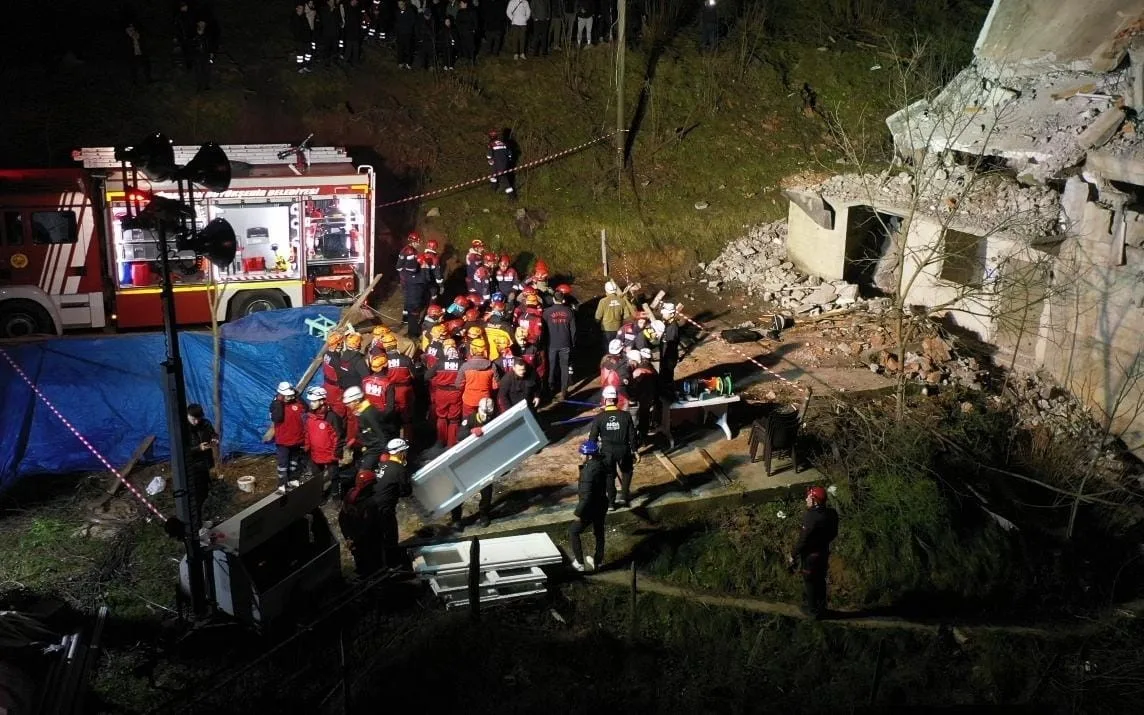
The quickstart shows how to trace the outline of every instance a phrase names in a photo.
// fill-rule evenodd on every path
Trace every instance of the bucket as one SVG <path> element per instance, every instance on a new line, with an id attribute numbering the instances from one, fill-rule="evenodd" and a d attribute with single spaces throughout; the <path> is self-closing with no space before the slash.
<path id="1" fill-rule="evenodd" d="M 147 286 L 152 284 L 152 271 L 149 263 L 145 262 L 136 262 L 131 265 L 131 283 L 135 286 Z"/>
<path id="2" fill-rule="evenodd" d="M 237 481 L 237 486 L 240 491 L 247 493 L 253 493 L 255 485 L 255 477 L 250 475 L 240 477 Z"/>

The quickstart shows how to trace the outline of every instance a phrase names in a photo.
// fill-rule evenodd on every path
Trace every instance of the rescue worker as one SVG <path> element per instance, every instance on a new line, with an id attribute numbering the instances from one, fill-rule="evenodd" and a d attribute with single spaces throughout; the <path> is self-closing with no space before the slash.
<path id="1" fill-rule="evenodd" d="M 443 342 L 446 338 L 448 333 L 447 328 L 441 324 L 434 324 L 422 337 L 423 342 L 422 355 L 422 361 L 426 369 L 431 369 L 441 358 L 443 354 Z"/>
<path id="2" fill-rule="evenodd" d="M 466 349 L 466 355 L 468 352 L 468 346 L 470 346 L 474 340 L 479 340 L 483 341 L 487 344 L 484 328 L 478 324 L 469 324 L 464 333 L 464 345 Z"/>
<path id="3" fill-rule="evenodd" d="M 361 388 L 365 399 L 372 404 L 383 413 L 390 413 L 395 410 L 396 400 L 393 387 L 389 382 L 387 373 L 388 359 L 384 353 L 370 359 L 371 374 L 362 380 Z"/>
<path id="4" fill-rule="evenodd" d="M 418 19 L 416 10 L 408 5 L 407 0 L 398 0 L 394 23 L 394 28 L 396 39 L 398 67 L 402 69 L 411 69 L 414 56 L 416 31 Z"/>
<path id="5" fill-rule="evenodd" d="M 465 416 L 458 429 L 457 442 L 462 441 L 469 436 L 482 437 L 484 426 L 492 420 L 495 409 L 494 400 L 490 397 L 483 397 L 474 412 Z M 490 484 L 480 490 L 480 498 L 478 508 L 480 527 L 488 527 L 491 522 L 491 510 L 494 486 Z M 463 530 L 463 503 L 454 508 L 451 513 L 453 529 L 458 532 Z"/>
<path id="6" fill-rule="evenodd" d="M 489 179 L 495 192 L 503 192 L 515 200 L 514 176 L 511 170 L 514 160 L 511 149 L 502 134 L 501 130 L 493 129 L 488 132 L 488 141 L 486 157 L 492 172 Z"/>
<path id="7" fill-rule="evenodd" d="M 341 361 L 341 354 L 344 344 L 345 334 L 338 332 L 330 332 L 327 337 L 327 349 L 323 356 L 322 372 L 324 388 L 330 399 L 340 402 L 342 397 L 342 390 L 340 386 L 341 371 L 340 367 Z"/>
<path id="8" fill-rule="evenodd" d="M 304 447 L 309 456 L 310 473 L 312 478 L 321 478 L 327 490 L 333 487 L 337 477 L 337 467 L 344 448 L 345 432 L 344 422 L 338 414 L 329 408 L 327 391 L 320 387 L 314 387 L 307 391 L 307 399 L 310 409 L 306 416 Z"/>
<path id="9" fill-rule="evenodd" d="M 296 392 L 291 383 L 284 381 L 278 384 L 275 397 L 270 404 L 270 417 L 274 428 L 278 489 L 279 493 L 285 493 L 286 489 L 299 486 L 298 474 L 305 439 L 304 428 L 305 409 L 296 397 Z"/>
<path id="10" fill-rule="evenodd" d="M 343 450 L 340 454 L 337 472 L 337 478 L 340 489 L 339 496 L 343 496 L 351 488 L 357 472 L 357 464 L 362 451 L 358 433 L 359 426 L 355 406 L 363 401 L 363 396 L 360 387 L 350 387 L 344 391 L 342 400 L 344 427 L 344 437 Z"/>
<path id="11" fill-rule="evenodd" d="M 609 280 L 605 284 L 605 296 L 600 300 L 595 313 L 595 318 L 599 323 L 604 337 L 605 345 L 614 339 L 621 326 L 633 316 L 635 312 L 634 306 L 627 300 L 625 295 L 620 292 L 618 287 L 614 281 Z"/>
<path id="12" fill-rule="evenodd" d="M 408 440 L 412 434 L 413 413 L 415 404 L 414 393 L 414 364 L 411 358 L 398 350 L 398 342 L 395 335 L 383 336 L 383 344 L 387 350 L 386 356 L 387 360 L 386 370 L 387 382 L 393 389 L 393 394 L 395 401 L 395 409 L 401 423 L 401 433 Z"/>
<path id="13" fill-rule="evenodd" d="M 560 400 L 566 400 L 571 374 L 571 365 L 570 356 L 576 342 L 576 328 L 575 313 L 565 303 L 564 295 L 558 292 L 553 294 L 553 305 L 544 310 L 542 316 L 547 332 L 547 361 L 549 366 L 548 387 L 553 395 L 559 390 Z"/>
<path id="14" fill-rule="evenodd" d="M 544 321 L 540 298 L 536 293 L 526 294 L 524 303 L 517 317 L 516 322 L 518 328 L 526 328 L 529 342 L 539 345 L 544 337 Z"/>
<path id="15" fill-rule="evenodd" d="M 362 380 L 371 373 L 361 350 L 362 338 L 359 333 L 354 332 L 346 336 L 342 353 L 338 362 L 338 386 L 343 394 L 349 387 L 360 387 Z M 330 405 L 341 417 L 345 416 L 344 410 L 341 405 L 336 406 Z"/>
<path id="16" fill-rule="evenodd" d="M 494 312 L 485 326 L 484 331 L 489 347 L 489 359 L 496 362 L 505 351 L 511 352 L 513 345 L 513 338 L 510 332 L 512 328 L 502 314 Z"/>
<path id="17" fill-rule="evenodd" d="M 583 441 L 577 450 L 582 458 L 579 468 L 578 491 L 578 502 L 573 515 L 578 519 L 572 523 L 569 532 L 569 539 L 573 555 L 572 568 L 580 572 L 587 570 L 598 570 L 602 567 L 605 550 L 605 521 L 608 508 L 607 486 L 609 479 L 597 442 L 590 439 Z M 584 559 L 581 534 L 590 524 L 595 538 L 595 558 Z"/>
<path id="18" fill-rule="evenodd" d="M 480 299 L 481 303 L 489 300 L 493 291 L 493 279 L 486 266 L 482 265 L 476 268 L 470 286 L 470 290 L 476 292 Z"/>
<path id="19" fill-rule="evenodd" d="M 389 406 L 380 409 L 364 398 L 363 391 L 359 388 L 349 388 L 344 397 L 349 413 L 356 421 L 355 446 L 362 453 L 354 460 L 360 470 L 375 470 L 380 463 L 389 441 L 399 436 L 393 408 Z"/>
<path id="20" fill-rule="evenodd" d="M 519 402 L 526 402 L 533 410 L 539 406 L 539 389 L 535 376 L 527 363 L 523 361 L 515 361 L 511 370 L 501 379 L 497 392 L 497 407 L 502 413 Z"/>
<path id="21" fill-rule="evenodd" d="M 674 399 L 675 391 L 675 369 L 679 361 L 680 327 L 676 319 L 677 309 L 674 303 L 664 303 L 661 307 L 661 315 L 664 327 L 659 337 L 659 353 L 660 357 L 659 370 L 661 393 L 666 399 Z"/>
<path id="22" fill-rule="evenodd" d="M 412 495 L 412 485 L 407 469 L 408 443 L 400 438 L 394 438 L 386 446 L 388 458 L 382 462 L 377 471 L 378 476 L 374 491 L 373 499 L 378 510 L 379 524 L 379 544 L 384 554 L 384 565 L 388 568 L 396 568 L 404 558 L 398 546 L 399 536 L 396 512 L 399 499 Z"/>
<path id="23" fill-rule="evenodd" d="M 187 434 L 186 467 L 189 488 L 193 490 L 194 495 L 195 523 L 201 524 L 204 506 L 211 484 L 211 470 L 214 466 L 214 449 L 218 442 L 218 435 L 210 421 L 206 419 L 202 406 L 194 403 L 188 405 L 186 414 L 189 425 Z"/>
<path id="24" fill-rule="evenodd" d="M 652 417 L 658 405 L 658 376 L 650 361 L 650 350 L 646 348 L 641 351 L 631 350 L 627 355 L 632 374 L 628 392 L 636 412 L 636 425 L 638 444 L 642 445 L 646 442 Z"/>
<path id="25" fill-rule="evenodd" d="M 508 303 L 513 303 L 517 294 L 521 288 L 519 276 L 516 270 L 512 265 L 511 256 L 508 254 L 502 254 L 499 259 L 495 273 L 496 291 L 504 295 Z"/>
<path id="26" fill-rule="evenodd" d="M 353 488 L 349 490 L 342 502 L 338 515 L 338 523 L 346 544 L 353 558 L 356 572 L 359 576 L 367 576 L 375 572 L 384 565 L 384 555 L 378 503 L 373 499 L 378 475 L 373 470 L 361 470 L 356 476 Z"/>
<path id="27" fill-rule="evenodd" d="M 511 372 L 514 364 L 522 359 L 520 346 L 517 342 L 512 342 L 505 348 L 501 349 L 495 364 L 498 374 L 503 376 Z"/>
<path id="28" fill-rule="evenodd" d="M 617 333 L 617 337 L 622 341 L 625 350 L 638 349 L 650 347 L 649 322 L 647 314 L 642 311 L 636 311 L 631 322 L 625 323 Z"/>
<path id="29" fill-rule="evenodd" d="M 291 27 L 295 48 L 295 57 L 296 69 L 299 74 L 311 72 L 310 64 L 312 60 L 312 44 L 314 40 L 314 30 L 311 20 L 307 17 L 305 3 L 298 3 L 295 7 L 295 13 L 291 20 Z"/>
<path id="30" fill-rule="evenodd" d="M 371 339 L 369 347 L 366 354 L 367 362 L 374 357 L 385 354 L 386 350 L 382 344 L 381 338 L 392 332 L 388 327 L 382 324 L 374 327 L 371 332 Z"/>
<path id="31" fill-rule="evenodd" d="M 190 39 L 191 54 L 196 80 L 196 91 L 204 91 L 210 89 L 211 70 L 213 65 L 214 55 L 214 47 L 212 39 L 207 31 L 207 21 L 200 20 L 196 23 L 194 35 Z"/>
<path id="32" fill-rule="evenodd" d="M 487 345 L 483 339 L 476 339 L 469 344 L 468 357 L 460 367 L 454 384 L 462 393 L 462 416 L 467 417 L 476 412 L 483 399 L 490 398 L 499 385 L 494 364 L 487 358 Z"/>
<path id="33" fill-rule="evenodd" d="M 428 275 L 431 295 L 435 298 L 441 295 L 443 291 L 444 277 L 444 267 L 439 254 L 439 242 L 435 239 L 429 239 L 423 252 L 421 258 L 426 267 Z"/>
<path id="34" fill-rule="evenodd" d="M 466 269 L 466 289 L 470 288 L 473 276 L 478 266 L 482 265 L 483 260 L 484 245 L 482 239 L 473 239 L 470 247 L 466 253 L 465 259 Z"/>
<path id="35" fill-rule="evenodd" d="M 404 287 L 408 278 L 420 271 L 419 260 L 420 235 L 414 231 L 407 236 L 406 243 L 399 252 L 396 261 L 395 269 L 399 278 L 400 285 Z"/>
<path id="36" fill-rule="evenodd" d="M 573 294 L 572 287 L 565 283 L 556 286 L 553 290 L 554 294 L 559 293 L 563 295 L 565 304 L 574 311 L 578 308 L 579 303 Z"/>
<path id="37" fill-rule="evenodd" d="M 479 27 L 479 17 L 476 11 L 467 0 L 459 0 L 459 7 L 455 22 L 458 35 L 458 48 L 459 56 L 470 64 L 475 65 L 476 56 L 477 38 Z"/>
<path id="38" fill-rule="evenodd" d="M 541 301 L 541 307 L 546 307 L 551 304 L 553 292 L 548 282 L 550 275 L 546 261 L 538 260 L 534 268 L 532 275 L 525 280 L 525 285 L 531 286 L 539 297 Z"/>
<path id="39" fill-rule="evenodd" d="M 637 447 L 635 424 L 631 414 L 617 406 L 618 392 L 615 387 L 609 386 L 603 389 L 604 408 L 593 420 L 588 438 L 599 445 L 606 477 L 607 495 L 610 506 L 613 510 L 618 508 L 616 489 L 616 472 L 619 471 L 621 500 L 625 506 L 630 506 L 630 489 L 634 466 L 640 459 Z"/>
<path id="40" fill-rule="evenodd" d="M 407 277 L 406 281 L 403 287 L 403 301 L 402 320 L 408 325 L 408 336 L 413 339 L 419 339 L 421 332 L 421 321 L 422 313 L 428 306 L 431 296 L 430 292 L 432 279 L 427 264 L 419 260 L 417 272 Z"/>
<path id="41" fill-rule="evenodd" d="M 517 328 L 517 341 L 519 346 L 518 355 L 519 361 L 523 361 L 530 366 L 542 385 L 547 378 L 549 368 L 545 353 L 537 343 L 533 342 L 525 327 Z"/>
<path id="42" fill-rule="evenodd" d="M 831 543 L 838 535 L 839 519 L 837 511 L 827 505 L 827 492 L 822 486 L 812 486 L 807 490 L 805 502 L 807 507 L 799 538 L 788 557 L 788 567 L 793 571 L 797 567 L 804 579 L 804 610 L 811 618 L 820 619 L 827 615 L 827 578 Z"/>
<path id="43" fill-rule="evenodd" d="M 631 376 L 627 361 L 622 354 L 623 350 L 622 342 L 618 339 L 613 339 L 608 345 L 608 353 L 601 359 L 599 380 L 603 388 L 611 387 L 617 391 L 620 409 L 626 410 L 628 401 L 626 392 Z"/>
<path id="44" fill-rule="evenodd" d="M 459 351 L 454 344 L 442 347 L 442 359 L 426 370 L 425 377 L 429 385 L 432 405 L 436 428 L 436 445 L 447 449 L 456 444 L 458 430 L 462 417 L 462 394 L 456 385 L 456 379 L 462 363 Z"/>

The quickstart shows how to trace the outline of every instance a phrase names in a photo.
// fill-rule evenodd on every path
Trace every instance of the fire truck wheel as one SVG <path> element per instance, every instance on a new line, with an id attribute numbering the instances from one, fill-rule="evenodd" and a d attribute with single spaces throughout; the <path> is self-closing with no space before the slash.
<path id="1" fill-rule="evenodd" d="M 235 297 L 230 306 L 230 317 L 234 319 L 241 318 L 257 312 L 280 309 L 288 307 L 288 302 L 285 296 L 277 291 L 266 290 L 264 291 L 247 291 Z"/>
<path id="2" fill-rule="evenodd" d="M 55 334 L 54 325 L 49 313 L 33 301 L 18 299 L 13 299 L 0 303 L 0 338 L 18 338 L 38 334 Z"/>

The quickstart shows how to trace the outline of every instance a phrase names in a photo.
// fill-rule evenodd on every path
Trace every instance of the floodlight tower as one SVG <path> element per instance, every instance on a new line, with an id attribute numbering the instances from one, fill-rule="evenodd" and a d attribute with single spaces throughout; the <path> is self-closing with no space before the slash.
<path id="1" fill-rule="evenodd" d="M 153 195 L 146 206 L 135 215 L 128 203 L 128 216 L 123 219 L 123 228 L 152 230 L 157 237 L 161 279 L 161 298 L 166 342 L 165 379 L 165 396 L 171 456 L 171 470 L 175 485 L 176 517 L 167 521 L 168 533 L 182 540 L 186 549 L 190 603 L 193 615 L 200 618 L 207 610 L 206 565 L 199 537 L 201 508 L 187 474 L 186 450 L 188 434 L 185 381 L 182 366 L 171 271 L 171 252 L 168 235 L 175 237 L 175 254 L 192 251 L 195 257 L 205 257 L 216 267 L 229 266 L 236 254 L 236 234 L 225 219 L 215 219 L 197 230 L 193 202 L 185 202 L 184 197 L 194 183 L 215 192 L 227 190 L 231 179 L 231 167 L 225 152 L 215 143 L 204 144 L 188 164 L 182 167 L 176 165 L 172 143 L 163 133 L 154 133 L 135 146 L 116 149 L 116 159 L 121 162 L 125 185 L 130 177 L 133 194 L 139 194 L 137 170 L 153 182 L 176 181 L 179 200 Z M 129 175 L 127 164 L 133 168 Z"/>

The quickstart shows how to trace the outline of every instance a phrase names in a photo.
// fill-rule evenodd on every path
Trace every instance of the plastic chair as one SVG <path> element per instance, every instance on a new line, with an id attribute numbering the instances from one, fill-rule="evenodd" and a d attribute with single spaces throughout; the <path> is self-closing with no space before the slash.
<path id="1" fill-rule="evenodd" d="M 757 456 L 760 446 L 763 452 L 761 459 L 765 463 L 766 476 L 772 476 L 772 460 L 777 452 L 789 452 L 791 463 L 796 474 L 800 471 L 799 466 L 797 448 L 800 426 L 810 400 L 810 391 L 807 389 L 801 410 L 796 410 L 794 406 L 788 405 L 779 406 L 766 416 L 753 422 L 749 440 L 750 460 L 752 464 L 760 460 Z"/>

